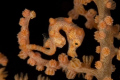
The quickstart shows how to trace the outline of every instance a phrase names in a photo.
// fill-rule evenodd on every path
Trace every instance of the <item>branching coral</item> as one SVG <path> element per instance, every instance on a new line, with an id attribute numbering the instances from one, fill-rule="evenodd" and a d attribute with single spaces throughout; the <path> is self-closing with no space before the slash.
<path id="1" fill-rule="evenodd" d="M 2 66 L 6 66 L 8 62 L 8 61 L 7 57 L 0 52 L 0 63 Z M 4 67 L 2 68 L 0 68 L 0 80 L 5 80 L 5 79 L 7 76 L 8 75 L 7 72 L 6 72 Z"/>
<path id="2" fill-rule="evenodd" d="M 114 41 L 114 37 L 120 40 L 120 25 L 113 25 L 113 18 L 111 17 L 110 10 L 111 10 L 115 9 L 116 5 L 116 3 L 112 0 L 74 0 L 74 8 L 70 11 L 68 13 L 69 17 L 67 18 L 60 17 L 55 19 L 51 18 L 49 20 L 49 27 L 48 31 L 49 33 L 49 38 L 44 41 L 44 45 L 40 46 L 35 44 L 30 44 L 29 35 L 29 23 L 30 19 L 32 19 L 36 17 L 36 15 L 34 11 L 29 11 L 31 10 L 25 9 L 22 13 L 23 17 L 21 18 L 20 19 L 19 25 L 21 26 L 21 30 L 18 34 L 17 36 L 19 45 L 19 47 L 21 50 L 19 54 L 17 55 L 22 59 L 27 59 L 25 58 L 29 57 L 27 63 L 31 65 L 32 66 L 36 66 L 37 71 L 43 71 L 45 68 L 43 67 L 47 67 L 46 68 L 45 73 L 48 75 L 55 75 L 55 71 L 62 68 L 62 70 L 66 72 L 66 77 L 69 79 L 74 79 L 77 74 L 82 73 L 86 73 L 85 75 L 85 79 L 89 80 L 93 80 L 92 79 L 94 75 L 98 80 L 112 80 L 111 75 L 113 71 L 114 73 L 115 67 L 116 66 L 112 65 L 112 60 L 114 56 L 117 56 L 117 59 L 120 60 L 120 47 L 119 49 L 115 47 L 114 47 L 113 43 Z M 96 53 L 99 53 L 101 59 L 95 62 L 95 68 L 97 69 L 91 68 L 91 64 L 93 60 L 93 56 L 83 56 L 83 62 L 78 59 L 77 56 L 76 49 L 81 45 L 84 38 L 85 34 L 84 30 L 72 22 L 73 19 L 78 19 L 79 15 L 84 16 L 87 20 L 85 24 L 86 28 L 91 29 L 95 28 L 96 30 L 94 35 L 95 39 L 99 44 L 100 45 L 96 47 Z M 59 54 L 58 59 L 58 61 L 53 59 L 49 60 L 44 59 L 42 58 L 40 53 L 32 51 L 36 50 L 50 56 L 55 54 L 56 50 L 57 47 L 62 48 L 66 43 L 65 37 L 60 34 L 59 30 L 63 30 L 66 34 L 67 36 L 67 40 L 69 44 L 67 55 L 64 53 Z M 85 10 L 84 6 L 93 1 L 95 3 L 98 9 L 98 13 L 93 9 Z M 72 57 L 71 61 L 70 59 L 69 61 L 68 56 Z"/>

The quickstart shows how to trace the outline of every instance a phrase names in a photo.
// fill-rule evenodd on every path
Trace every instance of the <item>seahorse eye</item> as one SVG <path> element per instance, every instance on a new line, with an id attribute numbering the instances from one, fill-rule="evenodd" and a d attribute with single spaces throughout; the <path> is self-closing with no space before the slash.
<path id="1" fill-rule="evenodd" d="M 75 43 L 75 45 L 78 45 L 78 43 Z"/>
<path id="2" fill-rule="evenodd" d="M 76 38 L 73 42 L 73 45 L 78 47 L 79 45 L 80 47 L 80 41 L 77 39 Z"/>

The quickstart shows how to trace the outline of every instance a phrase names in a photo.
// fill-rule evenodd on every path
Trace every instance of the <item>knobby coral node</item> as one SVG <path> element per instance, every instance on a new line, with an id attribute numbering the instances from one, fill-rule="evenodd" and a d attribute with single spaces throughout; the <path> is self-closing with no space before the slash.
<path id="1" fill-rule="evenodd" d="M 113 20 L 111 16 L 107 16 L 104 18 L 104 22 L 105 21 L 107 25 L 112 25 L 113 24 Z"/>
<path id="2" fill-rule="evenodd" d="M 110 53 L 110 49 L 107 47 L 103 47 L 101 52 L 104 56 L 108 56 Z"/>
<path id="3" fill-rule="evenodd" d="M 117 53 L 117 60 L 119 60 L 120 62 L 120 48 Z"/>
<path id="4" fill-rule="evenodd" d="M 58 57 L 59 62 L 63 64 L 65 64 L 69 62 L 68 57 L 65 53 L 61 53 Z"/>
<path id="5" fill-rule="evenodd" d="M 96 48 L 96 53 L 100 54 L 99 53 L 101 52 L 101 48 L 102 47 L 98 46 Z"/>
<path id="6" fill-rule="evenodd" d="M 22 12 L 23 17 L 27 17 L 30 16 L 30 10 L 26 9 Z"/>
<path id="7" fill-rule="evenodd" d="M 102 67 L 102 62 L 101 61 L 97 61 L 95 64 L 95 66 L 97 69 L 101 69 Z"/>

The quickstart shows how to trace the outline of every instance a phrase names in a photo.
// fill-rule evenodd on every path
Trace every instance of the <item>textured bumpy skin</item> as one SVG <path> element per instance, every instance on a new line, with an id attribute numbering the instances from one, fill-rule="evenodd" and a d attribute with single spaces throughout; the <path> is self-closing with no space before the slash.
<path id="1" fill-rule="evenodd" d="M 64 18 L 60 17 L 62 18 L 55 18 L 57 19 L 50 18 L 49 23 L 50 21 L 49 32 L 50 39 L 48 39 L 48 40 L 45 44 L 44 47 L 50 47 L 49 45 L 51 42 L 52 41 L 56 47 L 62 48 L 66 43 L 66 42 L 65 38 L 61 35 L 59 31 L 62 30 L 66 33 L 68 42 L 69 44 L 68 55 L 72 57 L 77 57 L 76 50 L 81 44 L 85 35 L 84 30 L 76 25 L 72 23 L 72 19 L 70 18 Z M 51 41 L 48 41 L 50 40 L 51 38 Z"/>

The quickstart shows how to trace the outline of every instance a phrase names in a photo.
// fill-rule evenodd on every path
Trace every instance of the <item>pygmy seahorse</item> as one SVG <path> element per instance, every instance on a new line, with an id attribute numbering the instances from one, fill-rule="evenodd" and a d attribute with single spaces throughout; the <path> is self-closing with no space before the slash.
<path id="1" fill-rule="evenodd" d="M 51 18 L 49 20 L 50 23 L 48 31 L 49 31 L 49 36 L 48 40 L 46 40 L 45 44 L 44 42 L 44 47 L 49 48 L 50 48 L 52 43 L 53 43 L 55 47 L 57 47 L 62 48 L 66 43 L 66 42 L 65 38 L 61 35 L 59 31 L 62 30 L 66 33 L 67 38 L 69 45 L 68 51 L 67 54 L 72 57 L 77 57 L 76 50 L 81 44 L 84 38 L 85 34 L 83 29 L 73 23 L 71 18 L 65 18 L 62 17 L 58 18 L 55 19 Z"/>

